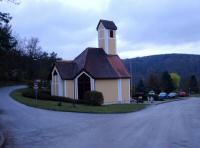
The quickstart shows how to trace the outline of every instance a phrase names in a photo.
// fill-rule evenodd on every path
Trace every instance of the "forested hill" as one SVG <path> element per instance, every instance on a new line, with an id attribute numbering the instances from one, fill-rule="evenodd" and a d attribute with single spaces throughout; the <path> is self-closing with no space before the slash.
<path id="1" fill-rule="evenodd" d="M 131 71 L 131 73 L 133 77 L 133 82 L 136 83 L 137 83 L 139 79 L 147 80 L 150 74 L 152 73 L 159 74 L 163 72 L 163 71 L 174 72 L 178 73 L 182 78 L 182 80 L 187 78 L 192 75 L 196 75 L 197 79 L 200 80 L 200 55 L 180 54 L 166 54 L 162 55 L 158 55 L 142 57 L 135 58 L 129 59 L 125 59 L 124 62 L 129 71 Z"/>

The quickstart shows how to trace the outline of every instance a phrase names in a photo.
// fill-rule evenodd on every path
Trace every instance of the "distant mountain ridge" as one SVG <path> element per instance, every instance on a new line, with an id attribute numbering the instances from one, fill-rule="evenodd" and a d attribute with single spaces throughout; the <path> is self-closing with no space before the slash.
<path id="1" fill-rule="evenodd" d="M 193 74 L 195 74 L 198 80 L 200 80 L 200 55 L 184 54 L 164 54 L 160 55 L 156 55 L 150 56 L 140 57 L 129 59 L 125 59 L 123 60 L 127 68 L 132 75 L 133 77 L 133 83 L 137 83 L 139 79 L 147 80 L 149 75 L 152 73 L 159 74 L 163 72 L 163 71 L 174 72 L 178 73 L 182 78 L 182 79 L 186 79 Z"/>

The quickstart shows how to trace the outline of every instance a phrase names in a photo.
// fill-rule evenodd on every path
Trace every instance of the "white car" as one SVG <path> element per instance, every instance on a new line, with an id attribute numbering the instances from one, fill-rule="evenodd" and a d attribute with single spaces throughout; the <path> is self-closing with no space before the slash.
<path id="1" fill-rule="evenodd" d="M 154 96 L 155 94 L 156 93 L 152 90 L 150 91 L 149 91 L 148 95 L 150 95 Z"/>
<path id="2" fill-rule="evenodd" d="M 178 95 L 177 94 L 176 92 L 172 92 L 168 94 L 168 97 L 170 98 L 174 98 Z"/>

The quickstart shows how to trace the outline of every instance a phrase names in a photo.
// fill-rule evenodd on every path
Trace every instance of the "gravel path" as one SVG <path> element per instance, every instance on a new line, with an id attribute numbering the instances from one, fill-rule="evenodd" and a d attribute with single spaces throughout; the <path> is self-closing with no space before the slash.
<path id="1" fill-rule="evenodd" d="M 6 148 L 67 148 L 126 148 L 200 148 L 200 98 L 191 98 L 186 100 L 167 103 L 156 105 L 135 113 L 119 114 L 90 114 L 76 113 L 58 112 L 39 109 L 26 106 L 15 101 L 9 97 L 9 93 L 13 90 L 22 86 L 0 88 L 0 123 L 3 127 L 7 137 Z"/>

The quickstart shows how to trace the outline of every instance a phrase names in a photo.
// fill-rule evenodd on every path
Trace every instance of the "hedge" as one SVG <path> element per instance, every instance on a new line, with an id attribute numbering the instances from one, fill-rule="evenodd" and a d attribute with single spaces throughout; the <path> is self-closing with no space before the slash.
<path id="1" fill-rule="evenodd" d="M 49 90 L 45 90 L 39 89 L 38 94 L 38 99 L 41 100 L 46 100 L 62 102 L 74 103 L 81 104 L 85 104 L 98 106 L 103 104 L 103 97 L 102 93 L 95 91 L 90 92 L 86 92 L 83 100 L 76 100 L 71 98 L 55 96 L 51 96 L 51 94 Z M 29 88 L 25 91 L 24 91 L 22 95 L 25 97 L 26 97 L 30 98 L 35 99 L 35 93 L 33 89 L 32 88 Z"/>
<path id="2" fill-rule="evenodd" d="M 101 92 L 95 91 L 89 91 L 85 93 L 84 96 L 84 100 L 88 103 L 86 104 L 97 106 L 101 106 L 102 105 L 104 101 L 103 94 Z"/>

